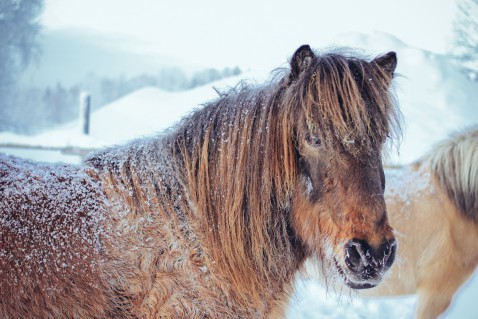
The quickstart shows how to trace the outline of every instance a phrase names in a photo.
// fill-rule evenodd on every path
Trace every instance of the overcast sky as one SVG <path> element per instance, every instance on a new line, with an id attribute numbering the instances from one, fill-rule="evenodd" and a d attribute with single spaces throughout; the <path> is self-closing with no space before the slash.
<path id="1" fill-rule="evenodd" d="M 213 66 L 239 65 L 261 63 L 271 60 L 284 61 L 284 56 L 292 54 L 299 45 L 307 43 L 316 48 L 330 46 L 336 34 L 352 31 L 369 32 L 376 30 L 391 33 L 408 44 L 436 52 L 445 52 L 450 45 L 452 20 L 455 12 L 455 0 L 349 0 L 309 1 L 239 0 L 235 1 L 215 0 L 188 1 L 182 0 L 167 1 L 155 0 L 46 0 L 42 22 L 46 28 L 56 29 L 68 27 L 81 28 L 128 37 L 135 40 L 134 45 L 128 44 L 129 49 L 156 52 L 173 56 L 184 61 Z"/>

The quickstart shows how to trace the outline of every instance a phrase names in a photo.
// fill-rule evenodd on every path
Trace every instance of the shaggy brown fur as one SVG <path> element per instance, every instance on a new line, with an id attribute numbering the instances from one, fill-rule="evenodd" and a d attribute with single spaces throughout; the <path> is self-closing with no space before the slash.
<path id="1" fill-rule="evenodd" d="M 396 63 L 395 53 L 379 57 L 371 62 L 337 53 L 315 55 L 308 46 L 302 46 L 292 57 L 290 70 L 280 79 L 262 87 L 241 86 L 226 93 L 184 119 L 177 127 L 158 137 L 98 152 L 89 156 L 84 167 L 71 169 L 79 174 L 91 167 L 90 179 L 71 181 L 95 188 L 94 206 L 85 211 L 101 218 L 96 225 L 103 231 L 91 230 L 87 233 L 100 239 L 97 250 L 85 244 L 88 254 L 80 254 L 92 270 L 89 274 L 93 281 L 80 281 L 68 262 L 63 295 L 71 291 L 69 287 L 82 290 L 80 294 L 73 294 L 64 302 L 56 295 L 53 301 L 41 282 L 36 289 L 26 287 L 16 288 L 9 281 L 1 280 L 0 315 L 7 318 L 60 316 L 67 317 L 164 318 L 269 318 L 282 317 L 284 304 L 289 296 L 293 276 L 308 255 L 317 253 L 327 259 L 331 268 L 344 264 L 344 242 L 357 237 L 375 245 L 394 239 L 387 221 L 383 196 L 383 171 L 380 160 L 380 151 L 385 140 L 398 127 L 397 114 L 389 89 Z M 7 168 L 0 175 L 3 197 L 13 198 L 7 192 L 12 175 Z M 8 200 L 13 212 L 29 201 L 26 195 L 24 201 Z M 15 257 L 0 266 L 2 271 L 14 269 Z M 26 298 L 19 300 L 12 295 L 20 289 L 25 289 Z M 47 201 L 62 200 L 53 194 L 47 194 Z M 2 206 L 2 217 L 13 213 Z M 18 160 L 3 158 L 4 166 Z M 67 195 L 67 202 L 74 201 L 75 193 Z M 67 251 L 77 252 L 73 241 Z M 330 248 L 338 253 L 335 257 L 326 252 Z M 15 254 L 17 248 L 12 246 L 7 253 Z M 326 173 L 327 183 L 318 178 Z M 52 307 L 62 308 L 62 312 L 51 311 Z M 54 260 L 48 260 L 47 267 L 53 267 Z M 2 230 L 11 226 L 1 222 Z M 43 183 L 46 190 L 53 186 Z M 63 227 L 71 225 L 64 220 Z M 72 232 L 77 224 L 71 223 Z"/>

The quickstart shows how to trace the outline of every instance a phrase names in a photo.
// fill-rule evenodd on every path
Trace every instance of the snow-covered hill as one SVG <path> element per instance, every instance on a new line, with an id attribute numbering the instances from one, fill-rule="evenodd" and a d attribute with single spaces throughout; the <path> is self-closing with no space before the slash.
<path id="1" fill-rule="evenodd" d="M 235 85 L 241 80 L 242 76 L 227 79 L 181 93 L 174 93 L 163 91 L 157 88 L 149 87 L 141 89 L 118 100 L 106 106 L 94 113 L 91 119 L 91 136 L 105 145 L 118 144 L 137 137 L 148 136 L 162 131 L 177 123 L 180 119 L 202 104 L 217 97 L 217 93 L 213 88 L 222 89 Z"/>

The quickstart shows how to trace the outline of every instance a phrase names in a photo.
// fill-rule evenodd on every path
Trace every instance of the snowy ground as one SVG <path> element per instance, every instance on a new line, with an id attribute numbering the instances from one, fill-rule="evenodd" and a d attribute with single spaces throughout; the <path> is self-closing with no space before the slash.
<path id="1" fill-rule="evenodd" d="M 433 53 L 409 46 L 389 34 L 377 32 L 369 35 L 357 34 L 348 34 L 337 40 L 341 44 L 354 47 L 367 48 L 367 53 L 377 54 L 393 50 L 398 54 L 398 72 L 401 76 L 396 79 L 396 91 L 405 120 L 404 137 L 399 154 L 392 154 L 390 164 L 405 164 L 411 162 L 429 149 L 436 142 L 445 138 L 453 131 L 472 125 L 478 125 L 478 83 L 469 81 L 452 60 L 447 56 Z M 12 143 L 55 147 L 72 146 L 91 148 L 120 143 L 137 137 L 150 135 L 162 131 L 176 122 L 194 107 L 218 95 L 209 85 L 188 92 L 180 93 L 169 93 L 153 88 L 144 88 L 112 103 L 92 114 L 91 135 L 87 137 L 81 135 L 75 122 L 34 137 L 26 137 L 4 132 L 0 134 L 0 151 L 44 161 L 57 161 L 78 162 L 79 158 L 49 151 L 25 150 L 1 147 L 2 144 Z M 314 280 L 298 280 L 295 295 L 289 309 L 287 318 L 413 318 L 416 296 L 379 299 L 362 299 L 355 296 L 330 294 Z M 478 274 L 463 289 L 446 318 L 478 318 L 473 302 L 478 294 Z M 256 79 L 260 83 L 268 74 L 256 72 L 245 74 L 241 77 Z M 237 83 L 238 78 L 232 78 L 213 85 L 220 89 Z"/>
<path id="2" fill-rule="evenodd" d="M 305 279 L 297 281 L 295 294 L 288 310 L 287 319 L 310 319 L 314 318 L 321 319 L 366 319 L 370 318 L 379 319 L 413 319 L 416 296 L 411 296 L 383 298 L 364 298 L 356 295 L 342 294 L 333 291 L 329 291 L 315 281 Z"/>

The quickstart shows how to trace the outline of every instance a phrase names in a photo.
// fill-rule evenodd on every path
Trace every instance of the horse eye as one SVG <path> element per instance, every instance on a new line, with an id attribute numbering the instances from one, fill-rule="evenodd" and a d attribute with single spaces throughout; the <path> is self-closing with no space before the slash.
<path id="1" fill-rule="evenodd" d="M 306 142 L 310 145 L 316 147 L 320 146 L 321 145 L 321 141 L 317 136 L 309 134 L 308 133 L 305 137 Z"/>

